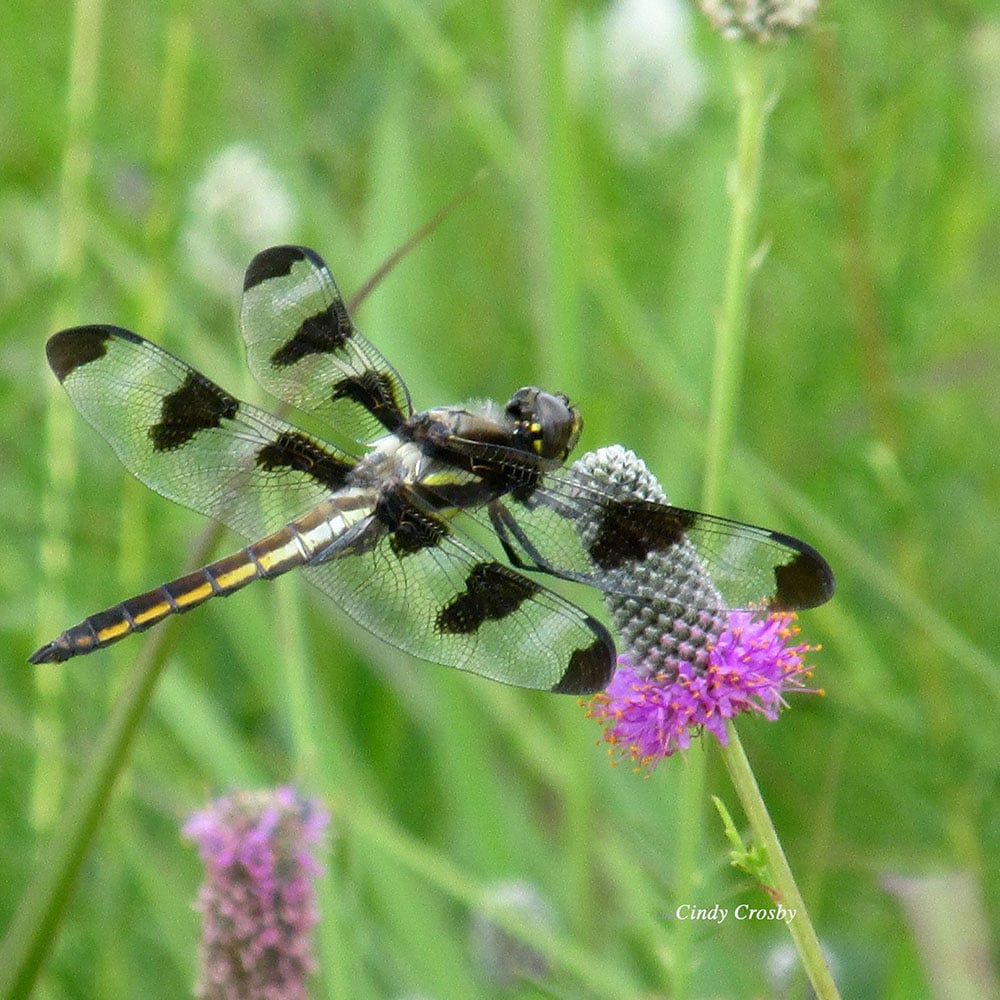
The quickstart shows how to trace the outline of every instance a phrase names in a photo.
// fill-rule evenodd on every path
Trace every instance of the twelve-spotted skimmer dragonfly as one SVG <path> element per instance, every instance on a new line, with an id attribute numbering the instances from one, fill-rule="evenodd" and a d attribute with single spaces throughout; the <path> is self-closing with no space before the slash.
<path id="1" fill-rule="evenodd" d="M 355 327 L 324 260 L 310 249 L 280 245 L 257 254 L 246 272 L 241 320 L 251 371 L 266 389 L 295 407 L 315 413 L 363 446 L 357 456 L 319 440 L 280 418 L 237 399 L 171 354 L 126 329 L 103 325 L 76 327 L 54 335 L 47 344 L 48 362 L 80 412 L 104 436 L 130 471 L 159 494 L 219 520 L 252 542 L 236 553 L 84 620 L 32 654 L 32 663 L 60 661 L 101 648 L 210 599 L 298 567 L 358 622 L 388 642 L 421 657 L 518 686 L 587 694 L 605 687 L 615 666 L 616 646 L 603 624 L 535 578 L 540 573 L 622 593 L 620 567 L 682 544 L 694 545 L 727 607 L 795 608 L 816 606 L 833 594 L 833 575 L 823 558 L 809 546 L 785 535 L 651 501 L 618 498 L 584 474 L 562 468 L 582 429 L 581 416 L 566 398 L 531 387 L 518 390 L 504 408 L 488 402 L 415 411 L 401 377 Z M 634 595 L 639 602 L 671 599 L 637 579 Z M 584 542 L 574 523 L 585 514 L 599 528 Z M 498 539 L 506 564 L 483 544 L 484 528 Z"/>

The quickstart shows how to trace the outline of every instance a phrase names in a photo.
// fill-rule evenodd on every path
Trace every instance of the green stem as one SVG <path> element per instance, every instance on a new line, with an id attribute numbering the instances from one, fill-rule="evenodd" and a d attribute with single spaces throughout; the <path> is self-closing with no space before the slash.
<path id="1" fill-rule="evenodd" d="M 318 764 L 315 734 L 322 731 L 315 712 L 316 703 L 308 666 L 311 661 L 304 636 L 303 605 L 305 597 L 300 594 L 297 580 L 279 590 L 276 597 L 278 608 L 277 616 L 279 672 L 284 684 L 283 707 L 286 713 L 298 779 L 308 786 L 315 781 Z"/>
<path id="2" fill-rule="evenodd" d="M 560 5 L 511 3 L 507 5 L 524 150 L 532 163 L 526 182 L 529 227 L 526 247 L 533 284 L 530 291 L 537 306 L 535 320 L 539 331 L 535 339 L 541 363 L 535 366 L 545 377 L 571 387 L 579 385 L 585 354 L 580 338 L 579 285 L 578 180 L 575 169 L 577 149 L 567 105 L 563 51 L 567 27 Z"/>
<path id="3" fill-rule="evenodd" d="M 757 842 L 765 848 L 772 887 L 776 890 L 780 902 L 788 909 L 795 911 L 795 916 L 787 926 L 818 1000 L 837 1000 L 839 995 L 815 931 L 746 755 L 734 726 L 728 727 L 729 743 L 722 750 L 723 758 Z"/>
<path id="4" fill-rule="evenodd" d="M 767 75 L 768 51 L 762 45 L 733 45 L 735 85 L 739 102 L 736 156 L 731 168 L 729 180 L 732 209 L 723 300 L 717 326 L 712 379 L 712 392 L 707 433 L 705 481 L 703 495 L 705 510 L 719 506 L 722 483 L 730 452 L 742 371 L 750 282 L 754 265 L 753 245 L 767 122 L 773 102 L 768 92 Z"/>
<path id="5" fill-rule="evenodd" d="M 676 881 L 675 898 L 681 901 L 696 898 L 703 874 L 699 866 L 699 859 L 704 837 L 704 811 L 706 780 L 706 755 L 701 752 L 693 752 L 688 755 L 685 767 L 680 775 L 674 850 Z M 675 932 L 672 943 L 671 978 L 671 996 L 678 1000 L 682 1000 L 691 995 L 692 974 L 697 967 L 695 921 L 677 921 L 674 925 Z"/>

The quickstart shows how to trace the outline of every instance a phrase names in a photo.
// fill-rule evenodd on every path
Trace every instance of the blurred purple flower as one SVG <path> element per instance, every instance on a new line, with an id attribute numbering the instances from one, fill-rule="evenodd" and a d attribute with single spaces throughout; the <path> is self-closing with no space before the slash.
<path id="1" fill-rule="evenodd" d="M 182 833 L 197 844 L 207 874 L 196 905 L 203 914 L 200 976 L 195 995 L 210 1000 L 306 1000 L 306 978 L 315 966 L 311 951 L 310 932 L 319 919 L 311 881 L 322 870 L 308 849 L 318 841 L 329 817 L 316 800 L 301 798 L 295 790 L 285 786 L 265 791 L 239 791 L 216 800 L 189 818 Z"/>

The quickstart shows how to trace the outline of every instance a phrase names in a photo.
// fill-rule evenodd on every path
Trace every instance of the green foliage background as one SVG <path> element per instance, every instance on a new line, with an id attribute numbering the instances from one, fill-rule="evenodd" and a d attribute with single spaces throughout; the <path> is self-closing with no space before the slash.
<path id="1" fill-rule="evenodd" d="M 567 38 L 599 35 L 604 4 L 225 2 L 43 4 L 30 0 L 5 11 L 0 39 L 0 455 L 4 558 L 0 584 L 0 929 L 32 891 L 35 865 L 91 757 L 146 638 L 62 667 L 28 668 L 28 653 L 71 622 L 184 570 L 202 523 L 135 484 L 66 403 L 44 364 L 44 339 L 58 327 L 102 320 L 141 330 L 240 395 L 261 401 L 243 368 L 235 315 L 242 267 L 267 242 L 303 242 L 321 251 L 350 295 L 394 249 L 485 168 L 469 197 L 380 284 L 356 313 L 358 324 L 406 376 L 419 407 L 541 384 L 568 392 L 585 413 L 584 449 L 620 441 L 644 456 L 679 505 L 699 506 L 715 320 L 724 275 L 735 115 L 729 45 L 692 17 L 705 95 L 685 127 L 631 152 L 614 139 L 621 114 L 603 77 L 567 84 Z M 827 555 L 839 575 L 837 600 L 801 619 L 827 697 L 799 696 L 777 726 L 748 719 L 739 730 L 846 997 L 929 995 L 938 974 L 977 997 L 943 938 L 910 918 L 884 884 L 890 874 L 966 873 L 975 891 L 923 899 L 921 914 L 959 928 L 996 965 L 1000 891 L 1000 674 L 997 670 L 1000 174 L 1000 21 L 989 3 L 824 4 L 818 31 L 779 47 L 758 225 L 762 250 L 752 289 L 737 435 L 718 512 L 802 535 Z M 295 782 L 333 809 L 314 996 L 757 996 L 769 993 L 768 960 L 788 943 L 781 925 L 684 923 L 669 917 L 680 902 L 765 905 L 767 898 L 728 865 L 727 844 L 707 798 L 695 813 L 677 806 L 686 761 L 671 758 L 648 781 L 608 762 L 575 700 L 513 690 L 408 659 L 363 634 L 299 581 L 285 578 L 173 622 L 171 654 L 52 942 L 42 976 L 45 997 L 173 997 L 187 995 L 196 973 L 198 859 L 177 826 L 209 797 L 236 787 Z M 557 912 L 547 985 L 498 986 L 485 979 L 468 940 L 469 910 L 491 882 L 530 880 Z M 211 162 L 236 145 L 270 168 L 288 203 L 251 191 L 220 216 L 202 181 Z M 738 810 L 710 738 L 690 750 L 707 756 L 708 788 Z M 687 861 L 673 847 L 693 835 L 697 852 Z"/>

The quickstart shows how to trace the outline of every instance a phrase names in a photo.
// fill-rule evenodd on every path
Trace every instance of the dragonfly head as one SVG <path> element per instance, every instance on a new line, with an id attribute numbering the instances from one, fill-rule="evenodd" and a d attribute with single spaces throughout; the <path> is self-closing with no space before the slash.
<path id="1" fill-rule="evenodd" d="M 518 390 L 505 406 L 505 415 L 512 422 L 514 438 L 521 447 L 545 459 L 564 461 L 575 446 L 582 430 L 583 422 L 578 409 L 570 405 L 567 395 L 547 393 L 536 387 L 525 387 Z"/>

